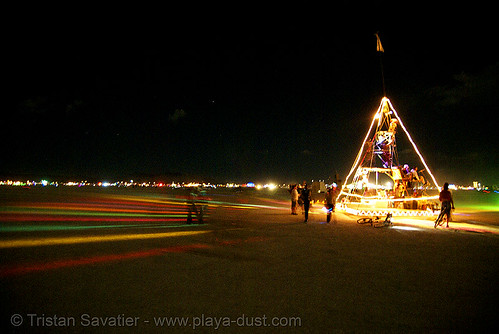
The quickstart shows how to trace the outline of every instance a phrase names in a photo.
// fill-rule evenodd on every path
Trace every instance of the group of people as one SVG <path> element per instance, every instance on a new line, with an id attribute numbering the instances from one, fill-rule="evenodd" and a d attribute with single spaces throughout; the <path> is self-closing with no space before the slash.
<path id="1" fill-rule="evenodd" d="M 419 171 L 418 167 L 410 168 L 409 169 L 409 165 L 406 164 L 400 169 L 402 178 L 398 181 L 394 188 L 395 197 L 399 198 L 404 197 L 407 192 L 409 194 L 414 193 L 414 196 L 422 195 L 418 191 L 418 189 L 424 187 L 428 186 L 425 178 L 423 174 L 424 170 Z"/>
<path id="2" fill-rule="evenodd" d="M 290 186 L 291 200 L 291 215 L 297 215 L 298 206 L 300 206 L 305 217 L 304 223 L 308 223 L 308 215 L 310 207 L 311 201 L 312 203 L 311 187 L 304 181 L 301 186 L 295 184 Z M 331 219 L 331 213 L 334 212 L 336 199 L 336 187 L 330 187 L 327 191 L 325 197 L 325 206 L 327 209 L 327 223 L 329 223 Z"/>
<path id="3" fill-rule="evenodd" d="M 298 206 L 300 206 L 305 217 L 304 223 L 308 223 L 308 215 L 312 199 L 310 186 L 304 181 L 302 186 L 295 184 L 290 186 L 291 200 L 291 215 L 298 215 L 297 210 Z M 449 190 L 449 185 L 446 181 L 439 195 L 439 199 L 441 203 L 441 211 L 435 223 L 435 228 L 439 225 L 446 215 L 447 227 L 449 227 L 448 223 L 451 219 L 451 210 L 455 209 L 453 198 L 451 193 Z M 329 223 L 331 219 L 331 214 L 335 211 L 336 195 L 337 195 L 335 187 L 329 187 L 325 195 L 325 206 L 327 210 L 327 223 Z"/>

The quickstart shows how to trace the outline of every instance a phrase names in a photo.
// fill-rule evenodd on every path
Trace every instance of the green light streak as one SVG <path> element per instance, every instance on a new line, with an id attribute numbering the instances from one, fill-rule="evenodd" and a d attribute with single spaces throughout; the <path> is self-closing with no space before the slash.
<path id="1" fill-rule="evenodd" d="M 257 208 L 276 209 L 282 209 L 282 207 L 270 206 L 266 205 L 250 204 L 232 203 L 228 202 L 216 201 L 212 201 L 210 200 L 209 202 L 205 202 L 201 201 L 195 203 L 208 203 L 212 205 L 219 205 L 235 207 L 244 208 Z"/>
<path id="2" fill-rule="evenodd" d="M 41 208 L 39 209 L 29 209 L 17 207 L 4 207 L 1 211 L 5 213 L 16 213 L 42 215 L 54 215 L 77 216 L 86 216 L 109 217 L 125 217 L 148 218 L 183 218 L 187 217 L 187 213 L 177 214 L 152 214 L 130 213 L 122 213 L 100 212 L 85 211 L 65 210 L 58 210 Z"/>
<path id="3" fill-rule="evenodd" d="M 64 231 L 77 230 L 100 229 L 105 229 L 128 228 L 170 228 L 189 227 L 204 226 L 204 224 L 177 224 L 173 225 L 155 224 L 135 224 L 131 225 L 105 225 L 83 226 L 45 225 L 34 225 L 12 226 L 0 226 L 0 232 L 29 232 L 52 231 Z"/>

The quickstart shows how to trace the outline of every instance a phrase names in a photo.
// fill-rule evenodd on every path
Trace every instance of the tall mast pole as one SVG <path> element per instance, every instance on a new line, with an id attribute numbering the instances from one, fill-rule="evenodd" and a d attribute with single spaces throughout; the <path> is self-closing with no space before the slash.
<path id="1" fill-rule="evenodd" d="M 385 82 L 384 73 L 382 57 L 382 53 L 380 51 L 379 54 L 380 64 L 381 72 L 382 82 L 383 92 L 383 96 L 386 97 L 386 93 Z"/>
<path id="2" fill-rule="evenodd" d="M 383 95 L 385 98 L 386 96 L 386 91 L 384 74 L 384 70 L 383 66 L 382 55 L 384 52 L 380 39 L 378 35 L 379 32 L 378 32 L 374 34 L 376 36 L 377 42 L 377 51 L 379 55 L 381 72 L 382 81 Z"/>

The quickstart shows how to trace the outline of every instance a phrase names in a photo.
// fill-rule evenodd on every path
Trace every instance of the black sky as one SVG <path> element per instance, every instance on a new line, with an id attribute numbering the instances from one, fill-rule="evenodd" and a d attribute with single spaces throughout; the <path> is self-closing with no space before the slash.
<path id="1" fill-rule="evenodd" d="M 498 58 L 496 49 L 497 29 L 483 16 L 464 12 L 459 16 L 424 15 L 425 10 L 411 11 L 406 8 L 390 16 L 385 13 L 361 17 L 350 7 L 338 7 L 336 11 L 311 17 L 306 13 L 290 17 L 274 15 L 181 15 L 173 11 L 150 17 L 81 15 L 19 17 L 5 42 L 4 79 L 7 84 L 2 125 L 0 174 L 4 176 L 25 176 L 55 178 L 141 178 L 164 180 L 198 178 L 215 181 L 274 181 L 285 182 L 328 178 L 337 173 L 344 177 L 349 170 L 382 95 L 380 68 L 374 34 L 378 30 L 384 47 L 383 61 L 388 95 L 439 180 L 461 183 L 477 180 L 499 184 L 497 165 Z M 365 14 L 377 7 L 363 9 Z"/>

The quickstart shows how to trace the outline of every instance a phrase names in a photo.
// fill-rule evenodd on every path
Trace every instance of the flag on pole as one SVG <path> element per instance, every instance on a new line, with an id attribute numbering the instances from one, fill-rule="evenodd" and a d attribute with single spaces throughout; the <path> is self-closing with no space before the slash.
<path id="1" fill-rule="evenodd" d="M 383 52 L 384 54 L 384 50 L 381 43 L 380 39 L 377 32 L 376 34 L 375 32 L 375 35 L 377 39 L 377 51 L 379 52 Z"/>

